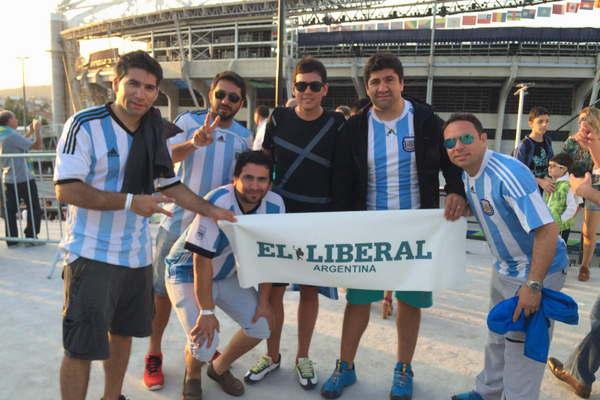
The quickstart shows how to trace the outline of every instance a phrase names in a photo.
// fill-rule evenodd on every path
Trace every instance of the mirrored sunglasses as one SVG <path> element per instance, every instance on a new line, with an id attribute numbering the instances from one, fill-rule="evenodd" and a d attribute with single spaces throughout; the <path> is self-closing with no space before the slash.
<path id="1" fill-rule="evenodd" d="M 455 147 L 457 143 L 457 139 L 458 141 L 459 139 L 462 144 L 467 145 L 472 144 L 474 140 L 474 136 L 472 134 L 468 133 L 469 134 L 464 134 L 458 137 L 446 139 L 444 140 L 443 144 L 446 149 L 451 149 Z"/>
<path id="2" fill-rule="evenodd" d="M 235 93 L 227 92 L 224 90 L 217 90 L 214 95 L 216 99 L 221 100 L 223 100 L 226 96 L 230 102 L 234 103 L 238 103 L 241 99 L 241 97 Z"/>

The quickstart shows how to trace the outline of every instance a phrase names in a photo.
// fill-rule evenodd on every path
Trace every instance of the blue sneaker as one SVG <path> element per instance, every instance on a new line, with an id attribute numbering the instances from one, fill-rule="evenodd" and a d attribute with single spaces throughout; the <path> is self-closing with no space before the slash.
<path id="1" fill-rule="evenodd" d="M 350 369 L 347 363 L 338 359 L 336 362 L 336 368 L 332 374 L 323 385 L 321 389 L 321 396 L 328 399 L 335 399 L 340 397 L 345 387 L 352 385 L 356 382 L 356 376 L 354 366 Z"/>
<path id="2" fill-rule="evenodd" d="M 398 362 L 396 365 L 394 370 L 393 381 L 390 393 L 390 400 L 412 400 L 413 384 L 413 372 L 410 364 Z"/>
<path id="3" fill-rule="evenodd" d="M 454 395 L 451 399 L 454 400 L 484 400 L 483 397 L 476 392 L 474 391 L 469 391 L 471 392 L 466 392 Z"/>

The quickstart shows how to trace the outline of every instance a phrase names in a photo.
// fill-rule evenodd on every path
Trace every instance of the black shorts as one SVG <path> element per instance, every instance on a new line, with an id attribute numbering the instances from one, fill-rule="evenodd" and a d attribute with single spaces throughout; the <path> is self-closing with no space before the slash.
<path id="1" fill-rule="evenodd" d="M 65 297 L 63 311 L 63 345 L 66 355 L 73 358 L 92 360 L 109 359 L 108 333 L 123 336 L 146 337 L 151 334 L 154 310 L 153 291 L 153 271 L 151 265 L 141 268 L 131 268 L 109 264 L 81 257 L 65 266 L 63 273 Z"/>

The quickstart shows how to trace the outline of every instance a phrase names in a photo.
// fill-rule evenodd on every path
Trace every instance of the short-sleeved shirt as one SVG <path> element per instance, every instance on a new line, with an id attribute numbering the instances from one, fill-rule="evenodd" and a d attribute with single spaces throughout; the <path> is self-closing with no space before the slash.
<path id="1" fill-rule="evenodd" d="M 543 142 L 537 142 L 528 136 L 523 139 L 519 145 L 516 152 L 516 157 L 524 164 L 528 167 L 536 178 L 543 178 L 547 176 L 548 172 L 548 167 L 549 161 L 553 156 L 552 142 L 549 135 L 543 135 Z"/>
<path id="2" fill-rule="evenodd" d="M 192 223 L 182 234 L 173 246 L 165 260 L 171 272 L 175 271 L 179 275 L 193 274 L 193 253 L 212 259 L 213 280 L 221 280 L 236 274 L 234 255 L 228 240 L 213 219 L 197 214 Z M 209 193 L 205 198 L 212 204 L 232 211 L 237 215 L 244 214 L 239 205 L 233 184 L 229 184 L 218 188 Z M 276 214 L 285 212 L 284 200 L 278 195 L 269 190 L 258 207 L 247 214 Z"/>
<path id="3" fill-rule="evenodd" d="M 492 151 L 487 149 L 479 171 L 472 177 L 465 172 L 463 178 L 467 199 L 471 209 L 482 227 L 490 249 L 496 259 L 495 267 L 501 275 L 525 279 L 529 272 L 535 234 L 534 230 L 553 221 L 552 216 L 540 193 L 536 182 L 530 170 L 515 158 Z M 556 252 L 548 273 L 556 272 L 565 268 L 568 264 L 565 242 L 557 235 L 556 242 Z"/>
<path id="4" fill-rule="evenodd" d="M 213 143 L 196 150 L 176 166 L 176 174 L 185 185 L 197 195 L 204 196 L 215 188 L 231 182 L 237 154 L 249 149 L 251 145 L 252 135 L 250 131 L 234 120 L 231 126 L 225 129 L 218 126 L 213 133 Z M 206 111 L 195 111 L 182 113 L 173 122 L 184 131 L 167 140 L 170 147 L 191 140 L 195 131 L 203 125 L 206 117 Z M 164 217 L 161 223 L 161 227 L 174 234 L 179 235 L 193 220 L 195 213 L 178 206 L 173 203 L 169 203 L 164 208 L 173 213 L 171 217 Z"/>
<path id="5" fill-rule="evenodd" d="M 57 154 L 54 175 L 55 185 L 76 181 L 80 181 L 99 190 L 113 192 L 120 192 L 123 182 L 127 159 L 133 140 L 133 135 L 115 115 L 108 104 L 89 108 L 77 113 L 66 122 L 57 146 Z M 72 261 L 79 256 L 111 264 L 134 268 L 147 266 L 152 263 L 152 245 L 148 218 L 142 217 L 129 210 L 120 210 L 100 211 L 69 205 L 67 218 L 66 231 L 59 245 L 62 250 L 67 253 L 68 260 Z M 156 188 L 165 188 L 179 182 L 179 177 L 159 179 L 154 183 Z"/>
<path id="6" fill-rule="evenodd" d="M 277 108 L 273 111 L 266 128 L 263 148 L 272 152 L 276 170 L 273 190 L 284 198 L 287 212 L 317 212 L 330 210 L 331 204 L 331 186 L 332 172 L 331 165 L 333 158 L 336 138 L 345 120 L 344 116 L 339 113 L 326 111 L 318 118 L 312 121 L 306 121 L 300 118 L 292 108 Z"/>
<path id="7" fill-rule="evenodd" d="M 416 209 L 420 208 L 420 197 L 415 154 L 414 119 L 414 110 L 411 102 L 406 100 L 403 112 L 399 117 L 391 121 L 384 121 L 379 119 L 372 110 L 369 111 L 368 134 L 368 159 L 367 210 Z"/>
<path id="8" fill-rule="evenodd" d="M 33 141 L 24 137 L 10 127 L 2 126 L 0 129 L 0 154 L 19 154 L 26 153 L 31 148 Z M 3 181 L 6 183 L 15 183 L 25 182 L 34 178 L 30 171 L 24 158 L 16 158 L 14 159 L 4 159 L 3 164 Z"/>

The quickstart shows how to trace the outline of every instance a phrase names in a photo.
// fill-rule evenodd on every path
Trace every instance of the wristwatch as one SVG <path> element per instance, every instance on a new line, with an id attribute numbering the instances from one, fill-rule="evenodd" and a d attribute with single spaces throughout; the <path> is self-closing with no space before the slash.
<path id="1" fill-rule="evenodd" d="M 526 284 L 526 286 L 533 290 L 538 292 L 542 290 L 543 286 L 541 281 L 532 280 L 528 280 Z"/>
<path id="2" fill-rule="evenodd" d="M 203 309 L 200 311 L 200 315 L 204 316 L 213 315 L 214 315 L 214 310 L 210 309 Z"/>

